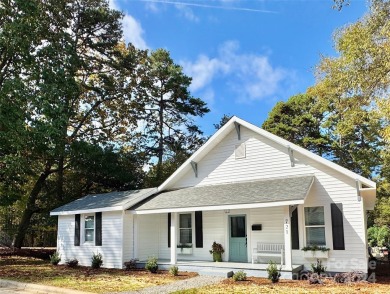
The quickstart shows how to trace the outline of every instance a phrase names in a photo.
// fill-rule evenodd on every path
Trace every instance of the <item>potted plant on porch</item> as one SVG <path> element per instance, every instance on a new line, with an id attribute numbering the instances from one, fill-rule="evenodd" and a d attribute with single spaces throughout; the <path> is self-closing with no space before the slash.
<path id="1" fill-rule="evenodd" d="M 221 262 L 222 260 L 222 254 L 224 253 L 224 249 L 222 245 L 220 243 L 216 243 L 215 240 L 212 245 L 212 250 L 208 251 L 213 255 L 213 261 L 216 262 Z"/>

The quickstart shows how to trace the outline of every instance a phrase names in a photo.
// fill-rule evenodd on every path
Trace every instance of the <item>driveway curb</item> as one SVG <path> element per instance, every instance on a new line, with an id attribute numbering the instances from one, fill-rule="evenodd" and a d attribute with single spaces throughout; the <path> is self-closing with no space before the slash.
<path id="1" fill-rule="evenodd" d="M 42 285 L 12 281 L 10 280 L 0 279 L 0 288 L 10 287 L 27 290 L 32 291 L 36 291 L 42 293 L 46 293 L 51 294 L 49 293 L 64 294 L 91 294 L 91 292 L 86 292 L 75 290 L 62 288 L 58 287 Z"/>

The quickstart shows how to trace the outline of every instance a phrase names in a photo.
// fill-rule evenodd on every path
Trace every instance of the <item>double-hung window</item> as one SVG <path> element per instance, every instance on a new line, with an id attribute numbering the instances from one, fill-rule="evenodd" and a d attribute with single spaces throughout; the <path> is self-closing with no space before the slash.
<path id="1" fill-rule="evenodd" d="M 324 208 L 324 207 L 321 206 L 317 207 L 304 207 L 305 217 L 305 222 L 306 244 L 307 246 L 311 246 L 315 245 L 320 246 L 326 246 L 325 231 Z"/>
<path id="2" fill-rule="evenodd" d="M 85 216 L 84 228 L 85 230 L 85 242 L 93 242 L 94 240 L 94 233 L 95 227 L 94 222 L 95 224 L 94 216 L 88 215 L 90 216 Z"/>
<path id="3" fill-rule="evenodd" d="M 180 214 L 179 217 L 179 240 L 180 244 L 192 243 L 192 214 L 190 213 L 186 214 Z"/>

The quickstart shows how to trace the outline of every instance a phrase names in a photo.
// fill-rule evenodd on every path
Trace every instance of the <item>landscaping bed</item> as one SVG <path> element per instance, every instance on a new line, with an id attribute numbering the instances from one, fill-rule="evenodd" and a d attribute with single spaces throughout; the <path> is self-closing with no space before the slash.
<path id="1" fill-rule="evenodd" d="M 339 284 L 330 279 L 325 279 L 323 285 L 310 285 L 307 280 L 302 281 L 282 280 L 274 284 L 269 280 L 265 278 L 248 277 L 246 281 L 234 282 L 233 279 L 225 279 L 220 283 L 215 285 L 207 286 L 201 288 L 175 292 L 176 294 L 181 293 L 185 294 L 196 293 L 219 293 L 223 294 L 230 293 L 290 293 L 298 294 L 303 293 L 337 293 L 341 294 L 364 293 L 390 293 L 390 277 L 380 277 L 376 283 L 363 282 L 346 284 Z"/>
<path id="2" fill-rule="evenodd" d="M 179 280 L 185 279 L 196 276 L 196 273 L 180 272 L 178 276 L 171 276 L 168 271 L 158 271 L 155 275 L 145 270 L 137 270 L 127 271 L 119 269 L 104 269 L 106 268 L 95 269 L 79 266 L 75 268 L 70 268 L 64 265 L 53 266 L 47 261 L 30 257 L 8 256 L 0 256 L 0 278 L 23 282 L 54 286 L 71 289 L 90 292 L 101 293 L 127 291 L 133 291 L 148 287 L 167 284 Z"/>
<path id="3" fill-rule="evenodd" d="M 203 293 L 207 294 L 216 293 L 226 294 L 231 293 L 291 293 L 295 294 L 306 293 L 334 293 L 338 294 L 371 293 L 385 294 L 390 293 L 390 263 L 381 263 L 376 266 L 375 273 L 376 283 L 365 282 L 367 281 L 358 282 L 336 283 L 333 278 L 321 278 L 322 284 L 310 284 L 308 280 L 281 280 L 277 283 L 273 283 L 269 280 L 265 278 L 249 277 L 244 281 L 234 281 L 233 278 L 223 280 L 221 283 L 200 288 L 175 292 L 176 294 L 180 293 L 184 294 Z"/>

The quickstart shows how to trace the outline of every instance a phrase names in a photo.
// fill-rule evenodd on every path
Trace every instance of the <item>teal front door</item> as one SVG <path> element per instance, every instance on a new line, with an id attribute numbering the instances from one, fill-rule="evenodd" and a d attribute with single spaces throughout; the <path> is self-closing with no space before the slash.
<path id="1" fill-rule="evenodd" d="M 247 262 L 247 244 L 246 221 L 246 215 L 238 215 L 236 216 L 229 216 L 229 261 L 236 262 Z"/>

